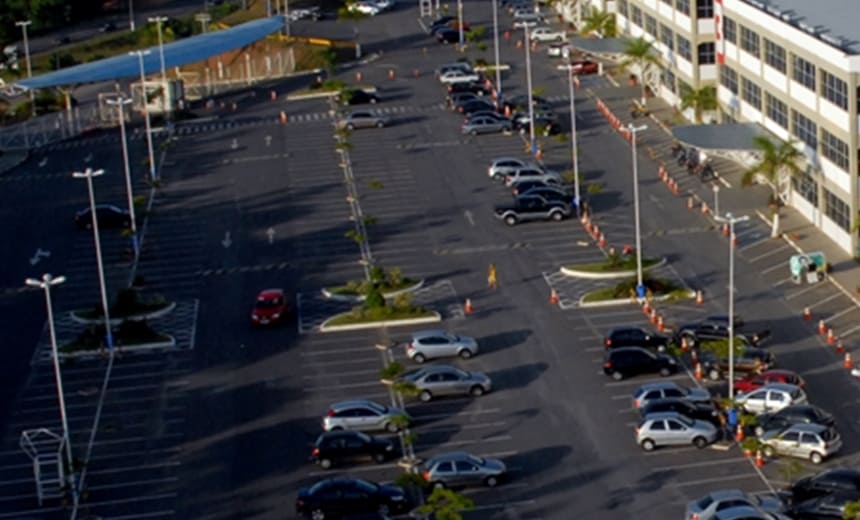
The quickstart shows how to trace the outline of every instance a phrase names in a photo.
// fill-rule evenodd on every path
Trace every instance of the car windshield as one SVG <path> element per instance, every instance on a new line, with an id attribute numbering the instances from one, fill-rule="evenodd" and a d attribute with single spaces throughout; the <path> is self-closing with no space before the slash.
<path id="1" fill-rule="evenodd" d="M 362 480 L 356 480 L 355 483 L 357 488 L 361 489 L 363 491 L 370 493 L 376 493 L 378 489 L 378 486 L 369 482 Z"/>
<path id="2" fill-rule="evenodd" d="M 478 457 L 473 455 L 469 455 L 466 459 L 475 464 L 483 466 L 486 462 L 484 458 Z"/>
<path id="3" fill-rule="evenodd" d="M 791 394 L 792 400 L 796 400 L 800 398 L 802 394 L 802 390 L 798 387 L 791 392 Z"/>
<path id="4" fill-rule="evenodd" d="M 708 495 L 698 501 L 696 504 L 699 509 L 704 510 L 708 508 L 713 502 L 712 496 Z"/>
<path id="5" fill-rule="evenodd" d="M 829 442 L 836 439 L 838 436 L 834 429 L 830 428 L 824 430 L 820 435 L 821 439 L 825 442 Z"/>
<path id="6" fill-rule="evenodd" d="M 678 414 L 677 419 L 678 420 L 684 424 L 689 427 L 692 427 L 695 423 L 695 421 L 683 415 L 679 415 Z"/>
<path id="7" fill-rule="evenodd" d="M 270 309 L 275 308 L 279 306 L 281 301 L 280 298 L 267 298 L 263 299 L 258 299 L 255 306 L 259 309 Z"/>

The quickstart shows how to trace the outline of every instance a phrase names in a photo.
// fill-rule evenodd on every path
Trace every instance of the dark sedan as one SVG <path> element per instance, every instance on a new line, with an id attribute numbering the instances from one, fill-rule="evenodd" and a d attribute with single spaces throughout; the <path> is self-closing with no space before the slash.
<path id="1" fill-rule="evenodd" d="M 664 350 L 671 340 L 666 336 L 649 331 L 639 327 L 618 327 L 611 330 L 604 339 L 604 346 L 608 349 L 620 347 L 637 346 L 660 351 Z"/>
<path id="2" fill-rule="evenodd" d="M 756 436 L 762 436 L 766 431 L 781 430 L 795 424 L 817 424 L 829 427 L 835 426 L 835 419 L 833 415 L 814 405 L 792 405 L 771 414 L 763 414 L 758 417 L 755 424 L 754 429 Z"/>
<path id="3" fill-rule="evenodd" d="M 469 115 L 477 112 L 486 111 L 491 111 L 495 109 L 494 105 L 487 101 L 480 99 L 474 99 L 470 100 L 467 100 L 456 106 L 456 110 L 460 113 L 468 116 Z"/>
<path id="4" fill-rule="evenodd" d="M 375 93 L 360 89 L 349 89 L 341 92 L 338 96 L 338 101 L 344 105 L 373 104 L 379 102 L 379 98 Z"/>
<path id="5" fill-rule="evenodd" d="M 131 221 L 129 212 L 112 205 L 96 205 L 96 216 L 98 223 L 99 229 L 122 229 L 130 227 Z M 82 229 L 92 229 L 92 219 L 90 207 L 88 207 L 76 213 L 75 218 L 75 222 L 78 227 Z"/>
<path id="6" fill-rule="evenodd" d="M 435 33 L 436 38 L 438 42 L 445 44 L 459 43 L 459 31 L 453 29 L 447 28 L 443 28 Z"/>
<path id="7" fill-rule="evenodd" d="M 348 514 L 357 514 L 379 512 L 387 514 L 404 512 L 409 508 L 403 489 L 396 486 L 382 485 L 360 479 L 344 477 L 325 479 L 320 481 L 309 487 L 300 490 L 296 501 L 296 513 L 306 518 L 341 518 Z"/>
<path id="8" fill-rule="evenodd" d="M 380 464 L 394 456 L 394 444 L 389 440 L 376 438 L 361 432 L 339 430 L 322 433 L 317 439 L 312 450 L 311 459 L 325 469 L 344 462 L 351 462 L 371 460 Z"/>
<path id="9" fill-rule="evenodd" d="M 644 407 L 639 410 L 643 418 L 651 413 L 670 412 L 677 412 L 691 419 L 706 421 L 719 427 L 721 423 L 719 414 L 715 407 L 709 404 L 693 403 L 687 400 L 680 398 L 664 398 L 651 401 Z"/>

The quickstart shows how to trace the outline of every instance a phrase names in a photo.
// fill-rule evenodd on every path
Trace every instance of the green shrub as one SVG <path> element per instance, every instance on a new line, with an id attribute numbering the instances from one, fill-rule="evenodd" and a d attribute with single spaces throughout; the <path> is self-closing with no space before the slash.
<path id="1" fill-rule="evenodd" d="M 397 362 L 392 362 L 382 369 L 380 373 L 382 379 L 393 379 L 397 377 L 403 373 L 404 369 L 403 365 Z"/>
<path id="2" fill-rule="evenodd" d="M 378 287 L 374 285 L 367 291 L 366 298 L 364 306 L 368 309 L 377 309 L 385 307 L 385 299 L 382 293 Z"/>

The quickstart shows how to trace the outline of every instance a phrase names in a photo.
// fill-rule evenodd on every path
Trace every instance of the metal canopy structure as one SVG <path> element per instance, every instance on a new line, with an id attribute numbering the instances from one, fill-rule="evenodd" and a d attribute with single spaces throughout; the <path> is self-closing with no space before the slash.
<path id="1" fill-rule="evenodd" d="M 571 45 L 577 49 L 590 54 L 607 54 L 616 55 L 625 53 L 626 41 L 621 38 L 583 38 L 575 37 L 571 39 Z"/>
<path id="2" fill-rule="evenodd" d="M 754 138 L 769 135 L 766 130 L 756 123 L 732 123 L 730 124 L 712 124 L 677 126 L 672 129 L 673 137 L 679 141 L 700 149 L 719 150 L 742 152 L 754 152 L 758 150 L 754 145 Z"/>
<path id="3" fill-rule="evenodd" d="M 252 21 L 232 28 L 191 37 L 163 45 L 165 67 L 174 67 L 196 62 L 233 50 L 238 49 L 262 39 L 268 35 L 282 29 L 285 25 L 285 19 L 281 14 L 269 18 Z M 139 58 L 135 55 L 121 55 L 67 68 L 16 82 L 13 86 L 25 90 L 66 86 L 139 77 L 140 73 Z M 154 46 L 149 54 L 143 57 L 144 75 L 160 72 L 161 68 L 158 46 Z"/>

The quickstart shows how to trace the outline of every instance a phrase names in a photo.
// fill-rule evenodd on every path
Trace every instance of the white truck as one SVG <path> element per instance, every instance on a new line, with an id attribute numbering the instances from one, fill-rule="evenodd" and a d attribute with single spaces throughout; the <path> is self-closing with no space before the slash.
<path id="1" fill-rule="evenodd" d="M 542 42 L 561 42 L 567 39 L 566 32 L 562 29 L 555 29 L 546 26 L 535 28 L 530 31 L 530 36 L 533 41 Z"/>

